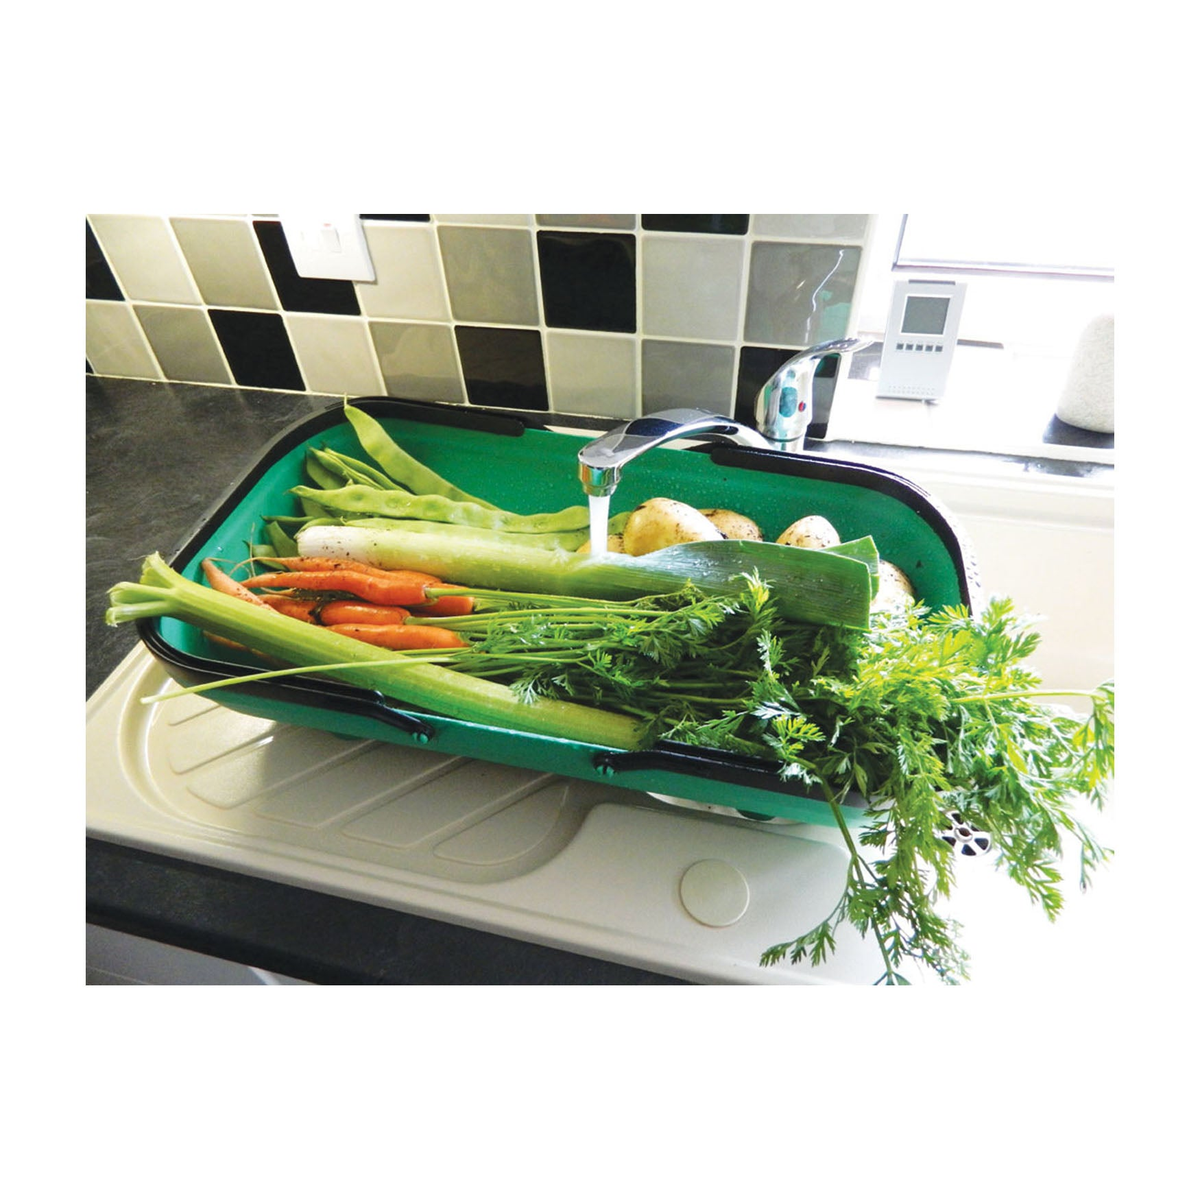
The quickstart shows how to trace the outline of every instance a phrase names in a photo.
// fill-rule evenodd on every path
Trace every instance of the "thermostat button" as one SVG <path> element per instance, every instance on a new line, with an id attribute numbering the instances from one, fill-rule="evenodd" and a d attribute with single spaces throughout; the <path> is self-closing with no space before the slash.
<path id="1" fill-rule="evenodd" d="M 687 912 L 700 923 L 715 927 L 729 926 L 739 920 L 748 908 L 750 892 L 748 883 L 742 873 L 730 864 L 721 860 L 710 859 L 696 862 L 685 871 L 680 881 L 680 899 Z"/>

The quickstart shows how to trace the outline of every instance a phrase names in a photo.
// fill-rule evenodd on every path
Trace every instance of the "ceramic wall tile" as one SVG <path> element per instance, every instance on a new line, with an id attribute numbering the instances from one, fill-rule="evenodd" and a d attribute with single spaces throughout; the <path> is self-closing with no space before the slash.
<path id="1" fill-rule="evenodd" d="M 295 355 L 308 391 L 321 394 L 356 396 L 379 394 L 382 382 L 367 323 L 360 318 L 295 313 L 286 315 L 285 323 Z"/>
<path id="2" fill-rule="evenodd" d="M 536 220 L 539 226 L 554 227 L 632 230 L 636 228 L 637 219 L 635 214 L 536 214 Z"/>
<path id="3" fill-rule="evenodd" d="M 533 243 L 530 234 L 522 230 L 460 226 L 440 226 L 438 234 L 452 314 L 457 321 L 506 325 L 539 325 Z"/>
<path id="4" fill-rule="evenodd" d="M 732 414 L 735 353 L 733 346 L 652 340 L 647 338 L 642 343 L 642 412 L 649 413 L 677 407 L 700 408 L 727 416 Z"/>
<path id="5" fill-rule="evenodd" d="M 508 215 L 486 214 L 436 214 L 436 220 L 443 224 L 460 224 L 498 226 L 529 227 L 531 220 L 531 214 L 512 214 Z"/>
<path id="6" fill-rule="evenodd" d="M 642 214 L 641 219 L 642 228 L 646 230 L 739 235 L 743 235 L 748 231 L 749 215 L 650 215 Z"/>
<path id="7" fill-rule="evenodd" d="M 85 314 L 86 357 L 95 374 L 161 380 L 165 375 L 150 348 L 142 328 L 130 306 L 123 303 L 99 300 L 87 300 Z"/>
<path id="8" fill-rule="evenodd" d="M 124 296 L 89 223 L 85 221 L 86 239 L 85 298 L 92 299 L 118 301 L 124 300 Z"/>
<path id="9" fill-rule="evenodd" d="M 374 320 L 370 322 L 370 331 L 382 373 L 385 395 L 409 399 L 461 403 L 465 400 L 453 333 L 448 325 Z"/>
<path id="10" fill-rule="evenodd" d="M 134 310 L 165 376 L 170 379 L 219 384 L 231 384 L 232 379 L 206 312 L 198 307 L 145 304 L 134 304 Z"/>
<path id="11" fill-rule="evenodd" d="M 478 405 L 548 411 L 549 405 L 541 333 L 533 330 L 456 325 L 454 331 L 469 402 Z"/>
<path id="12" fill-rule="evenodd" d="M 825 239 L 851 242 L 862 241 L 866 238 L 870 217 L 866 215 L 838 214 L 808 215 L 756 215 L 752 219 L 752 232 L 755 236 L 778 238 Z"/>
<path id="13" fill-rule="evenodd" d="M 198 305 L 201 299 L 165 218 L 157 216 L 95 214 L 88 217 L 91 227 L 127 299 Z"/>
<path id="14" fill-rule="evenodd" d="M 209 315 L 236 383 L 246 387 L 294 391 L 304 391 L 304 383 L 281 314 L 214 308 L 209 310 Z"/>
<path id="15" fill-rule="evenodd" d="M 745 341 L 777 346 L 805 347 L 846 335 L 861 251 L 859 247 L 761 241 L 752 244 L 744 330 Z"/>
<path id="16" fill-rule="evenodd" d="M 632 235 L 609 233 L 558 232 L 543 230 L 537 233 L 538 260 L 545 318 L 547 326 L 615 332 L 637 332 L 636 284 L 637 262 L 637 242 Z"/>
<path id="17" fill-rule="evenodd" d="M 858 296 L 860 259 L 871 236 L 873 218 L 850 214 L 364 214 L 361 218 L 377 279 L 372 283 L 299 277 L 276 213 L 176 215 L 94 215 L 86 224 L 87 369 L 100 373 L 328 394 L 388 394 L 417 400 L 583 413 L 618 421 L 672 407 L 699 407 L 752 420 L 753 396 L 771 369 L 801 348 L 846 332 Z"/>
<path id="18" fill-rule="evenodd" d="M 557 412 L 610 416 L 619 419 L 630 419 L 638 415 L 636 341 L 632 336 L 591 334 L 549 330 L 546 336 L 547 358 L 552 389 L 552 408 Z"/>
<path id="19" fill-rule="evenodd" d="M 450 314 L 436 234 L 430 225 L 374 224 L 366 223 L 364 232 L 376 277 L 374 282 L 359 282 L 354 285 L 362 312 L 370 317 L 439 321 L 449 321 Z"/>
<path id="20" fill-rule="evenodd" d="M 642 329 L 645 335 L 734 341 L 739 336 L 745 239 L 735 238 L 647 236 L 642 240 Z"/>
<path id="21" fill-rule="evenodd" d="M 172 218 L 171 225 L 204 302 L 216 306 L 273 310 L 279 307 L 257 240 L 249 224 L 241 219 L 203 218 Z"/>

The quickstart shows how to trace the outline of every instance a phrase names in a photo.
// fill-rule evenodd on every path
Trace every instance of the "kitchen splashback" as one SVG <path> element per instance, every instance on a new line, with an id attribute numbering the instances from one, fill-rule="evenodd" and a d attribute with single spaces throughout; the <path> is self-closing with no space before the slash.
<path id="1" fill-rule="evenodd" d="M 624 215 L 604 214 L 362 215 L 376 279 L 373 283 L 307 279 L 297 274 L 276 216 L 95 214 L 87 217 L 86 348 L 88 370 L 104 375 L 342 395 L 380 395 L 625 419 L 679 405 L 702 407 L 748 421 L 757 389 L 794 351 L 853 331 L 873 219 L 868 215 Z"/>

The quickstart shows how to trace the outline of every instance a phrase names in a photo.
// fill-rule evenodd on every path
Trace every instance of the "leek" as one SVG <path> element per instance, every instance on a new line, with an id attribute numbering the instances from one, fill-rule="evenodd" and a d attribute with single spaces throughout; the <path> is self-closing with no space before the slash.
<path id="1" fill-rule="evenodd" d="M 555 699 L 519 697 L 510 687 L 467 675 L 439 665 L 405 658 L 404 654 L 358 642 L 332 630 L 298 621 L 184 578 L 155 553 L 145 559 L 139 582 L 120 582 L 110 589 L 106 623 L 112 626 L 139 619 L 173 617 L 274 659 L 305 668 L 337 664 L 337 678 L 444 716 L 484 725 L 622 749 L 639 749 L 645 744 L 636 719 Z M 362 666 L 345 668 L 346 662 L 359 662 Z"/>
<path id="2" fill-rule="evenodd" d="M 620 554 L 580 555 L 564 551 L 506 546 L 501 550 L 487 540 L 364 527 L 311 525 L 296 534 L 301 555 L 348 558 L 386 568 L 426 571 L 449 583 L 462 586 L 609 599 L 628 599 L 677 591 L 689 583 L 711 593 L 737 593 L 745 575 L 754 572 L 769 586 L 780 614 L 800 622 L 867 629 L 878 558 L 871 539 L 863 539 L 838 553 L 759 542 L 730 540 L 687 543 L 638 557 Z M 863 558 L 874 558 L 876 570 Z"/>

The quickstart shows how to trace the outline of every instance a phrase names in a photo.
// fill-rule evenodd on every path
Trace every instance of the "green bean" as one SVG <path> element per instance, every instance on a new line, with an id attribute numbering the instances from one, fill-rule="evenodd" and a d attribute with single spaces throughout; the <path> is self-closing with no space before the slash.
<path id="1" fill-rule="evenodd" d="M 333 489 L 317 489 L 301 486 L 291 489 L 303 502 L 309 501 L 346 516 L 410 518 L 516 533 L 546 533 L 586 529 L 589 523 L 589 509 L 584 506 L 571 506 L 558 512 L 523 515 L 485 507 L 473 502 L 458 502 L 441 495 L 415 495 L 397 490 L 386 492 L 360 484 Z"/>
<path id="2" fill-rule="evenodd" d="M 345 403 L 344 412 L 365 452 L 378 463 L 394 482 L 418 495 L 438 495 L 457 502 L 474 504 L 486 509 L 495 509 L 495 505 L 464 492 L 404 451 L 391 437 L 379 422 L 362 410 Z"/>
<path id="3" fill-rule="evenodd" d="M 387 490 L 396 490 L 397 484 L 381 472 L 364 463 L 334 451 L 325 449 L 311 448 L 310 453 L 318 463 L 329 471 L 336 480 L 333 484 L 327 482 L 321 485 L 326 487 L 352 483 L 356 483 Z"/>
<path id="4" fill-rule="evenodd" d="M 298 552 L 295 541 L 282 527 L 278 522 L 269 521 L 264 524 L 264 531 L 270 543 L 272 551 L 277 557 L 286 558 L 297 556 Z"/>
<path id="5" fill-rule="evenodd" d="M 315 450 L 310 447 L 305 460 L 305 469 L 308 476 L 318 488 L 329 489 L 337 488 L 345 483 L 345 479 L 320 461 Z"/>

